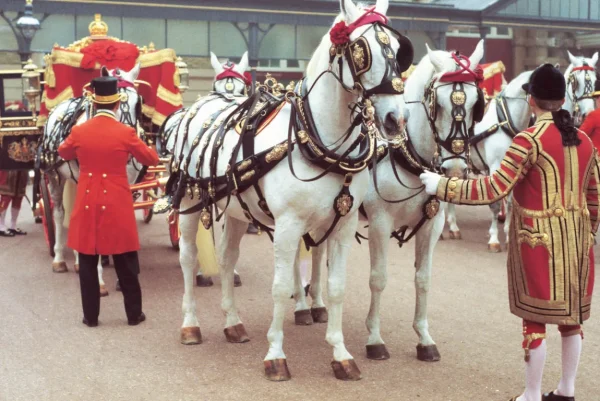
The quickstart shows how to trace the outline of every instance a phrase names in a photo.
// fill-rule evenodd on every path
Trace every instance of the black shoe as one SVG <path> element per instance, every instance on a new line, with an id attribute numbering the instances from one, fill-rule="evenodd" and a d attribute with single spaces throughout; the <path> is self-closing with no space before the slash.
<path id="1" fill-rule="evenodd" d="M 24 231 L 18 228 L 14 229 L 8 229 L 7 231 L 12 234 L 15 235 L 27 235 L 27 232 Z"/>
<path id="2" fill-rule="evenodd" d="M 128 324 L 131 326 L 134 326 L 139 324 L 146 320 L 146 317 L 144 313 L 142 312 L 137 319 L 132 320 L 128 320 Z"/>
<path id="3" fill-rule="evenodd" d="M 98 321 L 91 321 L 84 317 L 82 321 L 82 323 L 88 326 L 89 327 L 97 327 L 98 325 Z"/>
<path id="4" fill-rule="evenodd" d="M 566 396 L 562 396 L 554 394 L 554 392 L 550 392 L 550 393 L 543 394 L 542 399 L 542 401 L 575 401 L 575 397 Z"/>

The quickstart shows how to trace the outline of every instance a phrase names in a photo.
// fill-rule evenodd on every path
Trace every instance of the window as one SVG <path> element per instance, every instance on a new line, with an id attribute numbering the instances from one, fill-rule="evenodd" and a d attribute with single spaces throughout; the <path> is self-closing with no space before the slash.
<path id="1" fill-rule="evenodd" d="M 68 46 L 76 40 L 74 36 L 75 32 L 75 26 L 74 15 L 68 15 L 54 14 L 48 16 L 41 25 L 41 29 L 37 32 L 32 42 L 31 47 L 34 51 L 46 52 L 50 52 L 56 42 L 61 46 Z"/>
<path id="2" fill-rule="evenodd" d="M 328 32 L 329 28 L 320 26 L 297 26 L 296 43 L 297 41 L 297 51 L 296 58 L 300 59 L 309 60 L 314 52 L 320 44 L 323 37 Z"/>
<path id="3" fill-rule="evenodd" d="M 239 30 L 230 22 L 211 22 L 209 35 L 210 39 L 210 51 L 214 52 L 219 58 L 236 57 L 240 57 L 247 49 L 244 38 Z"/>
<path id="4" fill-rule="evenodd" d="M 177 54 L 180 55 L 207 56 L 209 53 L 209 37 L 208 22 L 204 21 L 178 20 L 167 20 L 167 47 L 174 49 Z"/>
<path id="5" fill-rule="evenodd" d="M 157 49 L 165 48 L 165 20 L 161 19 L 129 18 L 123 18 L 123 40 L 125 40 L 135 44 L 139 47 L 148 46 L 152 41 Z"/>
<path id="6" fill-rule="evenodd" d="M 259 58 L 295 58 L 296 49 L 295 36 L 295 27 L 292 25 L 275 25 L 266 35 L 263 39 L 260 47 L 259 54 Z"/>

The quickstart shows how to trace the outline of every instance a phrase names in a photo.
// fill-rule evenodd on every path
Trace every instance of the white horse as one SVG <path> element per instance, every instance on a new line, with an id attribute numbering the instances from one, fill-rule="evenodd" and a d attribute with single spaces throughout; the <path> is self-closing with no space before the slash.
<path id="1" fill-rule="evenodd" d="M 563 108 L 571 113 L 577 126 L 581 125 L 586 115 L 593 111 L 595 108 L 594 100 L 591 96 L 594 91 L 596 76 L 595 68 L 598 61 L 598 52 L 594 53 L 593 58 L 577 57 L 573 56 L 569 51 L 568 53 L 570 64 L 564 74 L 567 85 L 565 101 Z"/>
<path id="2" fill-rule="evenodd" d="M 498 96 L 494 97 L 490 102 L 486 113 L 482 121 L 475 126 L 475 135 L 471 140 L 471 146 L 470 153 L 472 165 L 476 171 L 486 174 L 491 174 L 497 170 L 515 135 L 528 127 L 531 117 L 531 110 L 526 99 L 526 94 L 521 85 L 528 82 L 533 71 L 527 71 L 522 73 L 509 83 Z M 501 252 L 501 247 L 498 235 L 498 218 L 501 207 L 501 201 L 490 205 L 492 213 L 492 222 L 489 231 L 490 238 L 488 242 L 488 249 L 492 252 Z M 461 239 L 461 234 L 457 223 L 455 204 L 447 204 L 447 221 L 449 226 L 451 239 Z M 511 206 L 512 204 L 510 196 L 507 200 L 505 214 L 504 231 L 507 241 L 509 227 Z"/>
<path id="3" fill-rule="evenodd" d="M 46 158 L 42 157 L 42 165 L 45 175 L 47 175 L 50 194 L 53 204 L 53 219 L 55 231 L 54 259 L 52 263 L 53 272 L 60 273 L 69 271 L 64 258 L 64 252 L 66 241 L 66 231 L 63 227 L 65 212 L 63 206 L 63 195 L 66 182 L 70 179 L 77 183 L 79 176 L 79 165 L 77 161 L 70 161 L 66 162 L 58 156 L 57 149 L 70 133 L 63 128 L 68 119 L 75 119 L 72 125 L 78 125 L 88 120 L 93 106 L 88 98 L 83 97 L 66 100 L 55 107 L 49 115 L 42 139 L 42 151 Z M 119 90 L 122 95 L 121 104 L 116 114 L 119 121 L 135 126 L 141 106 L 139 103 L 141 99 L 134 87 L 134 83 L 140 72 L 139 64 L 129 71 L 102 69 L 102 75 L 114 76 L 125 83 Z M 132 157 L 127 166 L 127 173 L 129 182 L 134 183 L 142 167 Z M 103 268 L 99 259 L 98 271 L 100 286 L 100 292 L 102 296 L 109 295 L 102 277 Z M 79 261 L 78 252 L 74 251 L 75 257 L 74 271 L 79 272 Z"/>
<path id="4" fill-rule="evenodd" d="M 247 87 L 248 81 L 245 73 L 249 67 L 248 56 L 248 52 L 245 52 L 238 64 L 233 63 L 228 60 L 224 63 L 220 62 L 215 54 L 211 52 L 211 63 L 215 73 L 215 77 L 213 85 L 213 90 L 202 100 L 207 101 L 211 101 L 224 96 L 234 97 L 237 103 L 241 103 L 247 99 Z M 173 155 L 175 144 L 176 133 L 188 109 L 189 108 L 182 108 L 168 116 L 159 130 L 157 144 L 157 152 L 162 157 L 169 157 Z M 199 270 L 196 277 L 196 285 L 202 287 L 213 286 L 213 281 L 211 277 L 204 277 L 201 271 Z M 234 273 L 234 286 L 242 286 L 241 278 L 237 272 Z M 171 166 L 167 165 L 167 173 L 171 174 Z M 188 119 L 187 122 L 192 121 Z"/>
<path id="5" fill-rule="evenodd" d="M 476 74 L 472 74 L 472 82 L 460 82 L 462 76 L 440 80 L 446 73 L 455 71 L 458 67 L 453 54 L 445 51 L 431 51 L 428 46 L 428 54 L 420 62 L 406 82 L 405 96 L 410 114 L 407 125 L 407 142 L 392 142 L 387 146 L 378 146 L 379 163 L 371 173 L 371 185 L 363 203 L 364 213 L 368 219 L 368 237 L 371 261 L 371 273 L 370 277 L 371 301 L 366 323 L 369 334 L 366 348 L 368 359 L 389 359 L 389 354 L 380 333 L 380 308 L 381 296 L 387 281 L 387 259 L 390 234 L 402 245 L 414 236 L 416 241 L 415 252 L 415 272 L 416 305 L 413 326 L 419 337 L 416 356 L 422 361 L 438 361 L 440 357 L 437 347 L 428 330 L 427 307 L 431 275 L 433 251 L 442 231 L 444 223 L 444 211 L 439 202 L 425 193 L 419 179 L 419 163 L 440 169 L 450 176 L 464 176 L 467 170 L 465 151 L 476 108 L 483 106 L 475 78 Z M 309 292 L 312 299 L 312 310 L 324 308 L 321 294 L 320 275 L 323 250 L 319 248 L 313 251 L 313 272 Z M 475 69 L 484 54 L 483 39 L 468 59 L 471 69 Z M 307 308 L 301 287 L 296 286 L 297 311 Z M 320 313 L 312 313 L 316 321 L 320 322 Z M 461 118 L 454 119 L 460 109 Z M 415 163 L 407 161 L 411 156 Z M 433 119 L 433 126 L 428 122 Z"/>
<path id="6" fill-rule="evenodd" d="M 373 128 L 367 132 L 348 122 L 358 118 L 356 113 L 363 105 L 362 114 L 376 117 L 384 126 L 403 130 L 402 97 L 394 94 L 402 91 L 400 71 L 407 67 L 405 58 L 397 61 L 396 56 L 402 55 L 406 39 L 383 25 L 388 5 L 388 0 L 378 0 L 373 12 L 364 13 L 350 0 L 340 0 L 342 13 L 338 21 L 358 25 L 351 33 L 337 25 L 332 35 L 340 44 L 358 40 L 338 53 L 327 33 L 311 59 L 304 84 L 298 87 L 298 94 L 279 104 L 278 113 L 253 141 L 254 152 L 264 165 L 281 160 L 256 183 L 264 196 L 263 208 L 258 206 L 259 197 L 252 190 L 239 193 L 235 190 L 231 197 L 217 201 L 218 210 L 224 211 L 225 226 L 218 253 L 223 295 L 222 308 L 226 316 L 225 335 L 229 342 L 246 342 L 248 338 L 237 310 L 233 290 L 233 270 L 239 256 L 239 243 L 246 230 L 249 219 L 273 226 L 275 266 L 272 293 L 274 303 L 273 320 L 268 333 L 269 349 L 264 361 L 266 377 L 271 380 L 286 380 L 290 378 L 283 346 L 283 322 L 289 296 L 294 292 L 294 266 L 299 250 L 300 238 L 309 231 L 319 241 L 327 231 L 331 231 L 327 239 L 329 270 L 328 291 L 330 307 L 326 340 L 333 348 L 333 368 L 337 378 L 355 380 L 360 378 L 360 371 L 345 346 L 342 330 L 342 312 L 348 251 L 358 224 L 358 208 L 365 198 L 368 187 L 368 170 L 357 167 L 355 174 L 340 175 L 324 171 L 305 156 L 309 146 L 315 145 L 321 155 L 334 153 L 336 157 L 320 158 L 336 168 L 351 169 L 350 165 L 336 163 L 336 158 L 364 157 L 363 144 L 371 153 L 374 149 Z M 174 158 L 182 162 L 183 177 L 194 177 L 180 206 L 181 247 L 180 258 L 185 284 L 182 309 L 184 316 L 180 339 L 186 344 L 200 344 L 201 337 L 193 290 L 194 274 L 197 266 L 195 238 L 200 218 L 204 222 L 210 221 L 206 210 L 185 214 L 186 210 L 202 205 L 199 200 L 218 193 L 224 187 L 208 185 L 208 191 L 198 189 L 193 183 L 212 174 L 211 159 L 216 165 L 216 176 L 252 169 L 235 180 L 235 189 L 258 171 L 252 167 L 256 161 L 251 157 L 244 160 L 237 146 L 240 137 L 229 125 L 220 125 L 233 111 L 227 102 L 218 100 L 197 107 L 201 100 L 186 113 L 184 120 L 191 118 L 189 133 L 215 130 L 223 134 L 185 136 L 178 132 Z M 302 130 L 291 129 L 292 143 L 288 142 L 288 129 L 298 123 L 290 117 L 300 108 L 296 117 L 305 119 L 310 104 L 313 124 L 302 124 Z M 210 151 L 199 167 L 199 149 L 206 147 L 221 156 L 216 162 Z M 371 95 L 375 110 L 360 98 L 364 95 Z M 350 146 L 361 142 L 360 149 L 353 150 Z M 306 181 L 321 174 L 321 179 Z"/>

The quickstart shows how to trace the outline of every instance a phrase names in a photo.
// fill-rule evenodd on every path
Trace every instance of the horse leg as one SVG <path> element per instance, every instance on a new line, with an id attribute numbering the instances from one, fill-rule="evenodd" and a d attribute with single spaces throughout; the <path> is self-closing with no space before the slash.
<path id="1" fill-rule="evenodd" d="M 490 238 L 488 244 L 488 249 L 490 252 L 497 253 L 501 251 L 501 247 L 500 242 L 498 236 L 498 215 L 500 211 L 501 206 L 501 202 L 495 202 L 489 206 L 492 213 L 492 222 L 491 226 L 489 230 L 489 234 Z"/>
<path id="2" fill-rule="evenodd" d="M 332 234 L 327 241 L 329 315 L 326 337 L 326 341 L 333 347 L 333 360 L 331 364 L 336 378 L 342 380 L 361 380 L 361 373 L 352 356 L 345 347 L 342 326 L 343 300 L 345 295 L 346 279 L 346 265 L 349 252 L 358 224 L 358 219 L 352 217 L 339 223 L 338 231 Z"/>
<path id="3" fill-rule="evenodd" d="M 103 269 L 101 259 L 100 257 L 98 260 L 98 275 L 100 287 L 100 295 L 101 297 L 108 296 L 108 291 L 107 291 L 105 283 L 103 279 Z"/>
<path id="4" fill-rule="evenodd" d="M 387 281 L 387 260 L 390 234 L 393 230 L 391 223 L 393 221 L 387 216 L 372 216 L 369 226 L 369 243 L 371 269 L 369 283 L 371 294 L 371 301 L 366 323 L 369 335 L 366 347 L 367 353 L 367 358 L 377 360 L 383 360 L 391 358 L 388 352 L 380 333 L 380 302 L 382 293 L 385 288 Z"/>
<path id="5" fill-rule="evenodd" d="M 449 233 L 450 239 L 463 239 L 459 228 L 457 225 L 456 212 L 456 205 L 449 203 L 447 209 L 447 222 L 449 226 Z"/>
<path id="6" fill-rule="evenodd" d="M 58 175 L 50 174 L 49 177 L 49 189 L 53 204 L 53 218 L 55 230 L 55 242 L 54 249 L 55 255 L 52 264 L 53 271 L 57 273 L 63 273 L 68 271 L 68 269 L 64 257 L 64 251 L 66 240 L 65 231 L 63 227 L 65 212 L 63 206 L 63 194 L 65 185 L 65 181 L 60 179 Z"/>
<path id="7" fill-rule="evenodd" d="M 428 294 L 430 287 L 433 252 L 439 238 L 439 233 L 443 230 L 444 220 L 444 213 L 440 212 L 434 219 L 425 224 L 417 234 L 416 239 L 415 252 L 416 256 L 415 265 L 416 270 L 415 275 L 416 301 L 415 313 L 413 327 L 419 337 L 419 343 L 417 346 L 417 359 L 430 362 L 440 360 L 440 355 L 436 345 L 429 333 L 427 316 Z"/>
<path id="8" fill-rule="evenodd" d="M 270 344 L 269 350 L 264 360 L 264 365 L 266 378 L 273 381 L 283 381 L 291 378 L 283 348 L 283 325 L 285 312 L 288 300 L 294 289 L 294 263 L 298 252 L 299 240 L 303 233 L 302 222 L 282 216 L 278 218 L 274 236 L 274 247 L 275 265 L 272 289 L 272 295 L 274 303 L 273 319 L 267 335 Z"/>
<path id="9" fill-rule="evenodd" d="M 194 279 L 197 269 L 197 255 L 198 251 L 196 243 L 196 236 L 200 217 L 198 213 L 180 215 L 179 220 L 181 234 L 180 243 L 180 262 L 184 279 L 184 294 L 182 303 L 183 321 L 181 332 L 181 342 L 187 345 L 202 343 L 202 338 L 196 313 L 196 304 L 194 294 Z M 183 206 L 181 207 L 187 209 L 187 207 Z"/>
<path id="10" fill-rule="evenodd" d="M 299 244 L 294 266 L 294 292 L 293 296 L 295 300 L 295 309 L 294 316 L 296 325 L 313 325 L 313 320 L 312 315 L 306 300 L 306 292 L 303 285 L 303 278 L 301 268 L 302 269 L 300 256 L 302 248 L 305 243 L 301 240 Z"/>
<path id="11" fill-rule="evenodd" d="M 234 217 L 226 216 L 226 222 L 219 248 L 219 263 L 222 293 L 222 298 L 221 307 L 226 316 L 226 323 L 224 333 L 228 342 L 237 343 L 249 342 L 249 338 L 238 314 L 234 297 L 234 269 L 239 257 L 239 246 L 243 236 L 246 232 L 247 228 L 247 223 L 233 218 Z"/>
<path id="12" fill-rule="evenodd" d="M 323 262 L 323 257 L 326 249 L 324 245 L 318 247 L 312 248 L 312 271 L 309 291 L 312 301 L 311 310 L 311 314 L 314 322 L 319 323 L 328 323 L 328 312 L 322 297 L 322 285 L 321 274 Z"/>

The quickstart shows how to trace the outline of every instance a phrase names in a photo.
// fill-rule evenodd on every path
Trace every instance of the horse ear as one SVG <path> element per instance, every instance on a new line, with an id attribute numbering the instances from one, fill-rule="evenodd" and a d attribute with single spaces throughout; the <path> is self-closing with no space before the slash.
<path id="1" fill-rule="evenodd" d="M 101 69 L 101 75 L 102 77 L 106 77 L 110 76 L 109 72 L 106 66 L 102 66 Z"/>
<path id="2" fill-rule="evenodd" d="M 556 69 L 560 69 L 560 63 L 557 63 L 554 65 Z"/>
<path id="3" fill-rule="evenodd" d="M 569 59 L 571 64 L 576 65 L 578 64 L 578 61 L 576 57 L 572 55 L 570 51 L 567 51 Z"/>
<path id="4" fill-rule="evenodd" d="M 389 0 L 377 0 L 375 11 L 381 14 L 386 15 L 387 12 L 389 7 Z"/>
<path id="5" fill-rule="evenodd" d="M 477 66 L 482 59 L 484 55 L 485 49 L 484 45 L 484 41 L 482 38 L 477 45 L 476 48 L 473 53 L 469 59 L 471 63 L 471 67 L 474 68 Z"/>
<path id="6" fill-rule="evenodd" d="M 239 63 L 236 67 L 237 72 L 242 73 L 242 74 L 247 70 L 249 65 L 248 56 L 248 52 L 246 51 L 243 55 Z"/>
<path id="7" fill-rule="evenodd" d="M 131 82 L 135 81 L 138 77 L 140 73 L 141 67 L 141 63 L 137 63 L 132 70 L 130 70 L 128 74 L 130 78 L 130 82 Z"/>
<path id="8" fill-rule="evenodd" d="M 598 61 L 598 52 L 595 52 L 591 59 L 591 66 L 593 66 L 595 67 Z"/>
<path id="9" fill-rule="evenodd" d="M 346 21 L 347 22 L 351 22 L 359 18 L 360 14 L 360 11 L 358 7 L 354 4 L 353 0 L 340 0 L 341 10 L 345 17 Z"/>
<path id="10" fill-rule="evenodd" d="M 436 54 L 432 51 L 427 43 L 426 42 L 427 53 L 428 51 L 428 56 L 437 73 L 440 73 L 444 71 L 444 68 L 443 63 Z"/>
<path id="11" fill-rule="evenodd" d="M 223 67 L 219 61 L 216 55 L 212 52 L 211 53 L 211 64 L 217 75 L 223 72 L 224 71 Z"/>

